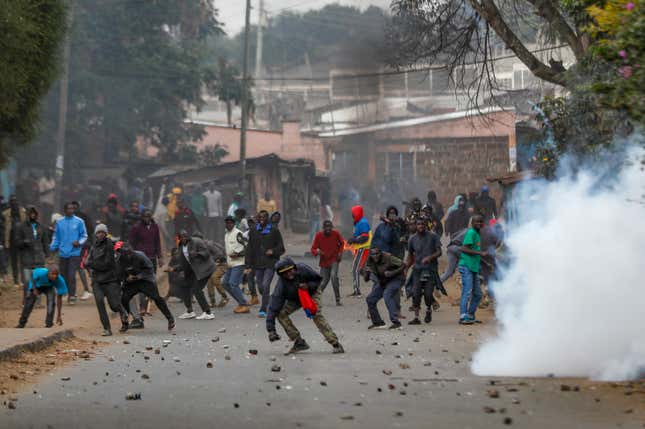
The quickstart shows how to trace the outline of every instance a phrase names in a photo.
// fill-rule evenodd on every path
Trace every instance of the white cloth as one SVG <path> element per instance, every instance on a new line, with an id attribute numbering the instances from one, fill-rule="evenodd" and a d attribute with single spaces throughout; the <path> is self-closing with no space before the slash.
<path id="1" fill-rule="evenodd" d="M 222 217 L 223 212 L 222 203 L 222 194 L 217 190 L 209 191 L 204 192 L 203 194 L 206 199 L 207 205 L 207 212 L 209 218 Z"/>
<path id="2" fill-rule="evenodd" d="M 188 245 L 182 245 L 181 248 L 183 254 L 186 260 L 190 262 L 188 249 Z"/>
<path id="3" fill-rule="evenodd" d="M 233 258 L 231 255 L 243 253 L 245 249 L 244 245 L 240 243 L 237 238 L 239 234 L 242 234 L 240 230 L 234 227 L 231 231 L 226 230 L 224 239 L 227 262 L 228 267 L 235 267 L 239 266 L 244 265 L 245 261 L 245 257 L 239 257 Z"/>
<path id="4" fill-rule="evenodd" d="M 239 205 L 236 201 L 232 202 L 228 209 L 227 215 L 233 217 L 235 216 L 235 211 L 238 209 Z"/>

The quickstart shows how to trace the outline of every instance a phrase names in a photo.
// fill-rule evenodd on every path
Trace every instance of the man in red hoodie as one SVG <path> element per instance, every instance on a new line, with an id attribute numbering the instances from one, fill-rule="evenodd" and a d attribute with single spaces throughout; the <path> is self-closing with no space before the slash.
<path id="1" fill-rule="evenodd" d="M 323 277 L 320 286 L 322 293 L 330 281 L 331 280 L 335 296 L 337 306 L 341 305 L 340 297 L 338 271 L 344 248 L 344 240 L 341 234 L 337 230 L 333 229 L 333 223 L 329 220 L 323 221 L 323 230 L 316 233 L 312 244 L 311 251 L 312 255 L 319 256 L 320 275 Z"/>

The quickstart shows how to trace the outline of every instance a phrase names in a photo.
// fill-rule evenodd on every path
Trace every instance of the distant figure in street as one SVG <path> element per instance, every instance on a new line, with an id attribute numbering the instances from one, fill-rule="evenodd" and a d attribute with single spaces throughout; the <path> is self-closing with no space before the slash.
<path id="1" fill-rule="evenodd" d="M 481 215 L 486 225 L 492 219 L 497 219 L 497 206 L 496 202 L 494 198 L 490 197 L 489 192 L 488 186 L 483 186 L 479 195 L 475 200 L 475 213 Z"/>
<path id="2" fill-rule="evenodd" d="M 24 284 L 23 291 L 23 305 L 29 293 L 29 284 L 31 280 L 31 276 L 35 268 L 44 267 L 49 248 L 46 230 L 39 222 L 39 213 L 35 207 L 28 207 L 27 212 L 28 220 L 22 224 L 16 233 L 15 244 L 20 252 L 20 262 L 23 272 L 23 280 Z"/>
<path id="3" fill-rule="evenodd" d="M 117 195 L 113 193 L 109 194 L 105 205 L 101 210 L 101 223 L 105 224 L 112 235 L 112 240 L 119 240 L 123 218 L 125 210 L 119 205 Z"/>
<path id="4" fill-rule="evenodd" d="M 85 267 L 90 270 L 92 278 L 92 287 L 97 308 L 103 329 L 102 336 L 112 336 L 110 320 L 105 305 L 105 299 L 107 299 L 110 309 L 114 312 L 120 314 L 122 326 L 119 332 L 125 332 L 128 328 L 128 314 L 121 302 L 121 288 L 116 271 L 116 263 L 113 242 L 108 237 L 108 228 L 103 224 L 98 224 L 95 229 L 95 241 L 89 252 L 85 263 Z"/>
<path id="5" fill-rule="evenodd" d="M 460 303 L 460 316 L 459 323 L 466 325 L 476 323 L 475 314 L 483 295 L 480 285 L 479 277 L 481 257 L 486 257 L 486 252 L 481 251 L 481 244 L 480 231 L 484 224 L 482 215 L 475 215 L 472 219 L 472 226 L 465 234 L 461 250 L 459 265 L 459 271 L 461 275 L 462 285 L 462 291 Z"/>
<path id="6" fill-rule="evenodd" d="M 57 267 L 52 265 L 46 268 L 44 267 L 34 269 L 28 287 L 28 293 L 23 308 L 17 328 L 24 328 L 36 302 L 38 295 L 42 294 L 47 297 L 47 307 L 45 327 L 50 328 L 53 326 L 54 312 L 57 307 L 57 314 L 56 323 L 63 326 L 62 313 L 62 297 L 68 293 L 67 286 L 64 278 L 60 275 Z"/>
<path id="7" fill-rule="evenodd" d="M 222 204 L 222 196 L 221 192 L 217 190 L 214 183 L 210 183 L 207 191 L 203 193 L 206 200 L 206 218 L 205 233 L 207 238 L 218 241 L 223 233 L 222 231 L 221 224 L 224 216 Z"/>
<path id="8" fill-rule="evenodd" d="M 455 201 L 449 212 L 445 224 L 445 235 L 452 239 L 459 232 L 468 227 L 470 215 L 466 206 L 466 200 L 460 195 L 455 196 Z"/>
<path id="9" fill-rule="evenodd" d="M 339 342 L 338 338 L 322 314 L 320 284 L 322 277 L 310 267 L 304 264 L 296 264 L 288 257 L 275 264 L 275 270 L 278 275 L 279 279 L 275 289 L 271 296 L 270 306 L 266 319 L 266 328 L 271 342 L 280 340 L 280 336 L 276 333 L 275 318 L 281 324 L 290 340 L 294 343 L 288 354 L 308 350 L 309 346 L 291 320 L 289 316 L 300 308 L 304 310 L 307 316 L 312 319 L 314 323 L 325 339 L 333 348 L 333 353 L 344 353 L 344 349 Z"/>
<path id="10" fill-rule="evenodd" d="M 174 217 L 174 224 L 175 234 L 178 235 L 182 231 L 186 231 L 190 237 L 196 232 L 202 230 L 197 219 L 193 212 L 186 204 L 182 198 L 177 199 L 177 210 Z"/>
<path id="11" fill-rule="evenodd" d="M 239 209 L 245 207 L 242 207 L 244 194 L 243 192 L 238 192 L 234 195 L 233 200 L 228 209 L 227 214 L 229 216 L 235 216 L 235 212 Z"/>
<path id="12" fill-rule="evenodd" d="M 19 249 L 15 242 L 18 231 L 23 223 L 27 221 L 27 216 L 25 208 L 20 205 L 16 196 L 17 195 L 10 195 L 8 207 L 2 213 L 4 220 L 4 228 L 5 236 L 4 245 L 5 249 L 8 249 L 11 265 L 14 284 L 19 285 L 20 274 L 19 269 Z"/>
<path id="13" fill-rule="evenodd" d="M 322 204 L 321 199 L 319 195 L 319 191 L 315 189 L 310 197 L 309 203 L 310 230 L 309 237 L 310 243 L 313 239 L 315 234 L 320 230 L 321 224 L 320 225 Z"/>
<path id="14" fill-rule="evenodd" d="M 120 233 L 119 237 L 124 240 L 128 240 L 129 234 L 131 230 L 141 219 L 140 202 L 135 200 L 130 202 L 128 210 L 123 216 Z"/>
<path id="15" fill-rule="evenodd" d="M 340 284 L 338 274 L 339 266 L 344 248 L 344 239 L 339 231 L 335 230 L 331 221 L 327 220 L 323 222 L 323 230 L 317 233 L 314 238 L 311 248 L 312 256 L 319 256 L 320 275 L 323 277 L 319 288 L 322 294 L 330 281 L 332 284 L 337 307 L 341 305 L 340 292 Z"/>
<path id="16" fill-rule="evenodd" d="M 76 272 L 80 269 L 81 257 L 81 248 L 88 238 L 84 223 L 81 219 L 74 215 L 74 206 L 70 203 L 66 203 L 64 208 L 65 216 L 56 222 L 54 233 L 50 247 L 50 251 L 58 251 L 60 271 L 67 280 L 69 288 L 69 292 L 68 303 L 73 304 L 76 300 Z M 87 295 L 90 292 L 85 291 Z"/>
<path id="17" fill-rule="evenodd" d="M 352 267 L 353 291 L 349 296 L 358 298 L 362 297 L 360 289 L 360 272 L 367 260 L 368 254 L 372 239 L 371 230 L 368 220 L 364 216 L 363 206 L 357 205 L 351 208 L 351 212 L 354 224 L 354 229 L 353 236 L 346 241 L 352 248 L 354 255 Z"/>

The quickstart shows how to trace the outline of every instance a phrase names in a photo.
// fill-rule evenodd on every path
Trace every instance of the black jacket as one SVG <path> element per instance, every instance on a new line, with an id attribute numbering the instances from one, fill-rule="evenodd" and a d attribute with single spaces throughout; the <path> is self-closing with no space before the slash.
<path id="1" fill-rule="evenodd" d="M 138 213 L 134 213 L 128 210 L 123 216 L 121 227 L 121 234 L 120 236 L 122 240 L 129 240 L 129 234 L 132 228 L 141 220 L 141 215 Z"/>
<path id="2" fill-rule="evenodd" d="M 275 332 L 275 319 L 280 312 L 287 301 L 297 304 L 298 308 L 300 305 L 300 300 L 298 294 L 298 286 L 302 283 L 306 283 L 309 293 L 312 297 L 318 291 L 322 278 L 317 272 L 307 265 L 303 264 L 296 264 L 296 274 L 294 279 L 290 280 L 280 277 L 272 294 L 266 319 L 266 327 L 268 332 Z"/>
<path id="3" fill-rule="evenodd" d="M 249 239 L 246 251 L 245 261 L 247 266 L 254 269 L 273 268 L 281 256 L 285 253 L 285 249 L 281 233 L 278 228 L 271 226 L 268 232 L 258 230 L 259 224 L 250 230 Z M 266 256 L 266 251 L 270 249 L 274 252 L 271 256 Z"/>
<path id="4" fill-rule="evenodd" d="M 86 268 L 90 269 L 93 281 L 99 284 L 118 282 L 116 270 L 116 264 L 112 240 L 106 238 L 102 241 L 96 241 L 89 251 L 85 264 Z"/>
<path id="5" fill-rule="evenodd" d="M 128 275 L 134 275 L 139 277 L 139 280 L 146 281 L 152 283 L 156 283 L 153 265 L 151 261 L 143 252 L 137 251 L 132 251 L 129 255 L 121 254 L 119 256 L 116 260 L 117 274 L 118 279 L 124 282 L 124 286 L 128 284 L 127 279 Z"/>
<path id="6" fill-rule="evenodd" d="M 19 251 L 21 264 L 24 269 L 31 269 L 44 266 L 46 257 L 49 249 L 48 236 L 45 229 L 40 223 L 36 223 L 36 238 L 34 235 L 31 222 L 27 221 L 20 224 L 15 231 L 15 244 Z"/>

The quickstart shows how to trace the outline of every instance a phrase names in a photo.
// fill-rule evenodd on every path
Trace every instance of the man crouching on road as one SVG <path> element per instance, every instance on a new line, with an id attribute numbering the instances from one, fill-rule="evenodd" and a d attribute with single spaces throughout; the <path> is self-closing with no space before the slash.
<path id="1" fill-rule="evenodd" d="M 39 294 L 44 294 L 47 298 L 46 327 L 50 329 L 53 325 L 53 321 L 55 308 L 57 308 L 57 324 L 62 326 L 62 296 L 68 294 L 67 284 L 60 274 L 57 266 L 52 265 L 47 268 L 34 268 L 27 290 L 27 294 L 20 319 L 16 328 L 24 328 L 33 309 Z"/>
<path id="2" fill-rule="evenodd" d="M 323 278 L 310 267 L 304 264 L 296 264 L 289 258 L 284 258 L 275 265 L 275 269 L 279 277 L 276 287 L 271 296 L 268 314 L 266 320 L 266 325 L 271 343 L 281 338 L 276 332 L 275 323 L 276 316 L 290 339 L 295 342 L 288 354 L 308 350 L 309 346 L 294 325 L 289 316 L 297 310 L 302 307 L 328 342 L 333 346 L 333 353 L 344 353 L 344 349 L 339 342 L 336 335 L 322 314 L 321 307 L 321 294 L 318 288 Z"/>

